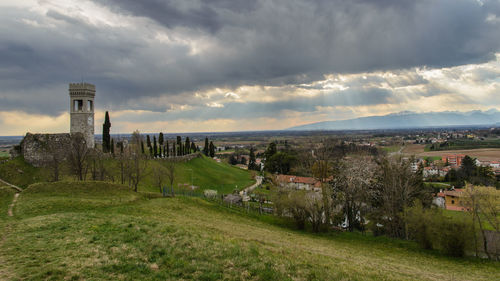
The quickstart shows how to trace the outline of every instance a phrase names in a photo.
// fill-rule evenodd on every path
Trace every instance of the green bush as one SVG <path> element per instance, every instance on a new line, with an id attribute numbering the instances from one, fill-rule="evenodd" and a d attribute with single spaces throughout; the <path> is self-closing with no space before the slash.
<path id="1" fill-rule="evenodd" d="M 471 225 L 464 221 L 455 221 L 449 218 L 445 218 L 442 222 L 441 226 L 441 230 L 438 236 L 440 247 L 440 249 L 444 254 L 455 257 L 461 257 L 465 256 L 466 250 L 472 241 L 471 237 L 472 229 Z"/>
<path id="2" fill-rule="evenodd" d="M 435 208 L 423 208 L 421 203 L 418 203 L 407 211 L 407 215 L 409 238 L 417 241 L 422 248 L 427 249 L 437 249 L 447 255 L 457 257 L 461 257 L 465 256 L 466 251 L 472 249 L 474 245 L 473 239 L 474 229 L 471 221 L 465 216 L 461 219 L 450 217 L 444 214 L 443 210 Z"/>

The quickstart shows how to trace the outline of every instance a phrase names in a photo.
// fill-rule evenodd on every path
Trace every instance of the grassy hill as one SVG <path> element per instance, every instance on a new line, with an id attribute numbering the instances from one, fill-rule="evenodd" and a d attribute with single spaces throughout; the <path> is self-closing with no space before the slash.
<path id="1" fill-rule="evenodd" d="M 44 181 L 49 181 L 51 173 L 47 169 L 41 168 L 36 168 L 28 163 L 26 163 L 22 157 L 19 157 L 4 163 L 0 164 L 0 177 L 4 180 L 20 187 L 24 188 L 33 183 Z"/>
<path id="2" fill-rule="evenodd" d="M 498 280 L 500 273 L 499 263 L 469 259 L 457 259 L 445 257 L 433 252 L 419 250 L 413 243 L 346 233 L 317 235 L 296 231 L 288 227 L 288 222 L 271 216 L 251 217 L 199 199 L 182 197 L 168 198 L 157 198 L 147 193 L 135 193 L 118 185 L 99 182 L 91 183 L 60 182 L 51 184 L 43 183 L 30 186 L 20 195 L 8 232 L 3 231 L 4 239 L 0 241 L 0 271 L 3 279 L 58 280 L 62 279 L 75 280 L 171 280 L 186 279 L 207 280 L 234 279 L 247 280 Z"/>
<path id="3" fill-rule="evenodd" d="M 174 186 L 177 191 L 186 190 L 191 183 L 200 188 L 194 192 L 201 193 L 205 189 L 214 189 L 224 194 L 231 193 L 235 188 L 242 189 L 254 183 L 251 172 L 223 163 L 219 163 L 207 157 L 201 157 L 185 162 L 178 162 L 176 168 L 176 176 Z M 33 183 L 51 181 L 52 174 L 50 170 L 45 168 L 36 168 L 27 163 L 20 157 L 4 163 L 0 164 L 0 178 L 24 188 Z M 159 188 L 157 187 L 153 178 L 153 168 L 161 164 L 160 160 L 149 160 L 144 177 L 139 186 L 139 190 L 144 191 L 159 192 Z M 120 180 L 118 164 L 114 159 L 109 159 L 105 164 L 108 171 L 114 175 L 116 181 Z M 68 174 L 68 167 L 62 167 L 62 179 L 69 181 L 75 179 Z M 166 179 L 164 185 L 167 185 Z"/>
<path id="4" fill-rule="evenodd" d="M 233 192 L 234 189 L 241 189 L 253 184 L 255 181 L 252 179 L 251 172 L 229 165 L 226 163 L 219 163 L 207 157 L 203 157 L 199 158 L 196 158 L 187 162 L 181 162 L 176 165 L 176 179 L 174 185 L 175 189 L 183 189 L 178 186 L 180 185 L 191 185 L 191 180 L 194 186 L 199 186 L 199 188 L 196 192 L 201 193 L 205 189 L 213 189 L 225 194 Z M 151 177 L 146 177 L 142 185 L 144 190 L 155 192 L 159 191 Z M 152 170 L 155 165 L 158 165 L 158 161 L 151 161 L 147 171 L 148 175 L 152 175 Z"/>
<path id="5" fill-rule="evenodd" d="M 1 182 L 0 184 L 0 227 L 2 227 L 1 223 L 5 222 L 7 219 L 7 213 L 8 207 L 11 203 L 15 192 L 11 187 L 6 186 L 2 186 Z"/>

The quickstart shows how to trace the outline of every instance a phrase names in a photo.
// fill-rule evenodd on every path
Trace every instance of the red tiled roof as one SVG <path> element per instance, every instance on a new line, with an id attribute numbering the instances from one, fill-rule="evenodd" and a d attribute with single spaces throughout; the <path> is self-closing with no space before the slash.
<path id="1" fill-rule="evenodd" d="M 454 190 L 444 191 L 444 194 L 448 196 L 459 197 L 463 196 L 463 189 L 456 189 Z"/>
<path id="2" fill-rule="evenodd" d="M 291 175 L 279 175 L 278 174 L 277 179 L 279 182 L 292 183 L 299 183 L 312 185 L 316 185 L 319 181 L 311 177 L 302 177 Z"/>

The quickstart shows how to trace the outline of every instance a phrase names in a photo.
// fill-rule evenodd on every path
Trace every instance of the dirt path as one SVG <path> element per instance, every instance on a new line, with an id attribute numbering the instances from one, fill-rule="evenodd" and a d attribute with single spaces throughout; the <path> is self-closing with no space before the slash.
<path id="1" fill-rule="evenodd" d="M 260 176 L 257 176 L 256 179 L 256 183 L 248 187 L 241 191 L 240 190 L 240 195 L 244 195 L 249 193 L 262 184 L 262 179 L 264 179 Z"/>
<path id="2" fill-rule="evenodd" d="M 9 183 L 1 179 L 0 178 L 0 182 L 6 185 L 11 187 L 16 190 L 16 192 L 20 193 L 21 192 L 24 190 L 19 187 L 15 185 Z"/>
<path id="3" fill-rule="evenodd" d="M 13 217 L 13 208 L 15 205 L 20 194 L 21 193 L 16 193 L 14 196 L 12 203 L 9 205 L 8 212 L 8 216 Z"/>
<path id="4" fill-rule="evenodd" d="M 10 187 L 17 191 L 16 192 L 12 201 L 8 208 L 7 213 L 9 217 L 13 217 L 15 215 L 14 214 L 13 210 L 16 203 L 20 194 L 23 190 L 17 186 L 9 183 L 1 179 L 0 178 L 0 183 L 1 183 Z M 11 230 L 11 222 L 7 222 L 5 226 L 3 231 L 2 236 L 0 239 L 0 248 L 2 247 L 4 242 L 7 237 L 7 236 Z M 0 280 L 4 280 L 11 279 L 12 275 L 8 270 L 4 268 L 0 268 Z M 6 265 L 4 258 L 0 255 L 0 264 L 2 265 Z"/>

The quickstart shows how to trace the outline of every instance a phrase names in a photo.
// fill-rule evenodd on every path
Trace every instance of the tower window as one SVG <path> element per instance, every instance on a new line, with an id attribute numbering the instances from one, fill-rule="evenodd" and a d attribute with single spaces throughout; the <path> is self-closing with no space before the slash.
<path id="1" fill-rule="evenodd" d="M 74 100 L 74 111 L 82 111 L 83 109 L 83 100 Z"/>
<path id="2" fill-rule="evenodd" d="M 87 103 L 87 111 L 92 111 L 93 109 L 93 102 L 90 100 L 88 100 Z"/>

